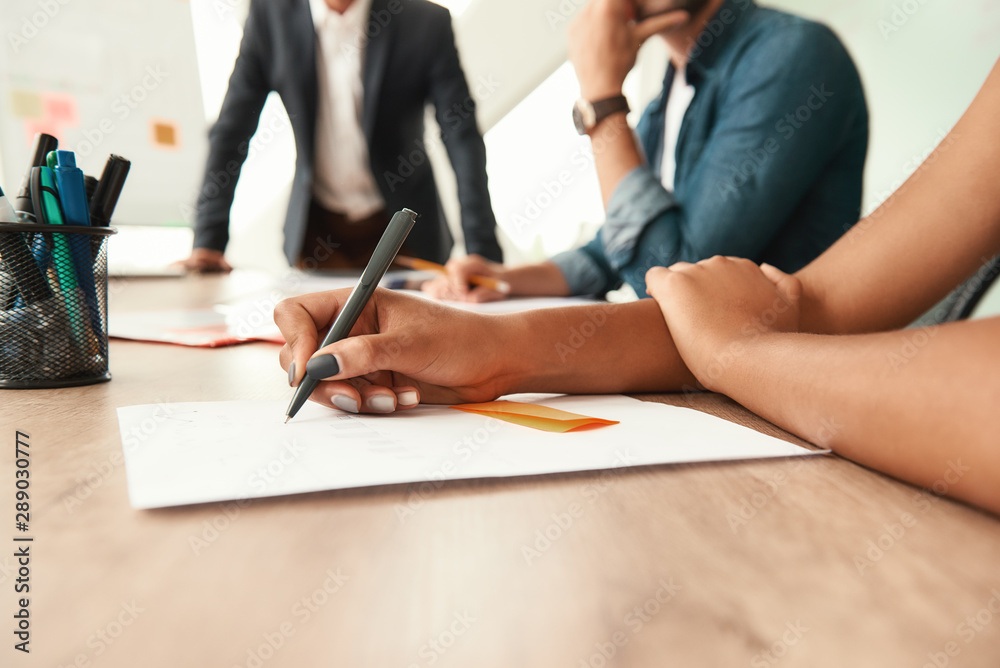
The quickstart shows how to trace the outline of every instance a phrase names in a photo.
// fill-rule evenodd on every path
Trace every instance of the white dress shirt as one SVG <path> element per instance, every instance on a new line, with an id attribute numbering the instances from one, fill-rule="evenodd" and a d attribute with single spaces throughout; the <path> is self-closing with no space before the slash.
<path id="1" fill-rule="evenodd" d="M 684 70 L 677 70 L 674 76 L 666 107 L 665 114 L 664 145 L 661 164 L 661 182 L 667 190 L 673 191 L 676 165 L 675 154 L 680 130 L 684 116 L 695 94 L 695 87 L 687 84 Z"/>
<path id="2" fill-rule="evenodd" d="M 318 100 L 313 188 L 312 194 L 325 209 L 346 215 L 349 220 L 361 220 L 386 206 L 371 173 L 368 148 L 361 122 L 363 103 L 362 63 L 367 42 L 365 31 L 372 0 L 356 0 L 343 15 L 331 10 L 323 0 L 310 0 L 311 11 L 317 35 Z"/>

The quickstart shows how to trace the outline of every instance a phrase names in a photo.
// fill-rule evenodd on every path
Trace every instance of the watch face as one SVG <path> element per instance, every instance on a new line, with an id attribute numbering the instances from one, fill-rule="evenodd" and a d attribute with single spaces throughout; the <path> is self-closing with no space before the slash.
<path id="1" fill-rule="evenodd" d="M 593 128 L 596 123 L 596 115 L 593 106 L 590 102 L 581 99 L 576 101 L 573 110 L 573 118 L 574 124 L 579 134 L 583 135 Z"/>
<path id="2" fill-rule="evenodd" d="M 582 135 L 586 133 L 587 129 L 583 122 L 582 114 L 579 109 L 577 105 L 574 105 L 572 113 L 573 122 L 578 133 Z"/>

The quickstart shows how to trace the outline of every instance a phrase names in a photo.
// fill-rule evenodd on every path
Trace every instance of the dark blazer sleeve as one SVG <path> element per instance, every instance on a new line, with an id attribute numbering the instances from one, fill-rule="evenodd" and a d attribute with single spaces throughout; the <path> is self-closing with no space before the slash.
<path id="1" fill-rule="evenodd" d="M 435 107 L 437 121 L 441 129 L 443 141 L 456 175 L 461 213 L 461 221 L 467 252 L 478 254 L 495 261 L 502 262 L 502 253 L 496 238 L 496 220 L 492 207 L 488 187 L 485 146 L 476 121 L 475 104 L 470 94 L 456 47 L 449 12 L 442 12 L 441 30 L 436 39 L 424 42 L 427 46 L 438 44 L 430 75 L 430 98 Z"/>
<path id="2" fill-rule="evenodd" d="M 261 112 L 271 87 L 267 79 L 265 63 L 270 59 L 271 46 L 267 32 L 267 18 L 261 15 L 263 3 L 256 0 L 251 5 L 239 52 L 219 116 L 209 135 L 209 153 L 202 187 L 198 196 L 194 241 L 194 247 L 224 251 L 229 239 L 229 220 L 235 189 L 243 164 L 246 159 L 250 140 L 256 130 Z"/>

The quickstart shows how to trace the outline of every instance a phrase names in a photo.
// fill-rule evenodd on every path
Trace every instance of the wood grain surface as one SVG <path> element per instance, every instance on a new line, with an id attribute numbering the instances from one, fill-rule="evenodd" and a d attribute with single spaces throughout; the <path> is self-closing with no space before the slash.
<path id="1" fill-rule="evenodd" d="M 113 340 L 110 384 L 59 390 L 0 390 L 2 449 L 0 457 L 0 517 L 7 517 L 0 560 L 0 666 L 199 667 L 622 666 L 954 666 L 996 668 L 1000 663 L 1000 527 L 995 517 L 915 489 L 836 457 L 654 467 L 605 472 L 389 486 L 149 511 L 129 507 L 115 408 L 119 406 L 160 402 L 287 398 L 291 395 L 272 344 L 248 344 L 213 351 Z M 14 651 L 14 446 L 16 429 L 30 434 L 32 488 L 31 655 Z M 114 283 L 112 309 L 201 306 L 250 290 L 250 281 L 237 276 Z M 723 397 L 704 394 L 640 397 L 695 408 L 791 440 L 797 440 Z"/>

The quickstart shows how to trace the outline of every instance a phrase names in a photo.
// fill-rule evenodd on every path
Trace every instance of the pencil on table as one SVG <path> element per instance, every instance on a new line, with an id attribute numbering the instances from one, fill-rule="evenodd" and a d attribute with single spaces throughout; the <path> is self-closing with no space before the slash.
<path id="1" fill-rule="evenodd" d="M 397 255 L 394 262 L 399 265 L 413 270 L 435 272 L 443 275 L 447 275 L 447 270 L 445 266 L 432 262 L 420 259 Z M 504 294 L 509 294 L 511 290 L 511 286 L 508 282 L 498 279 L 490 277 L 476 275 L 468 276 L 468 282 L 477 285 L 489 288 Z"/>

